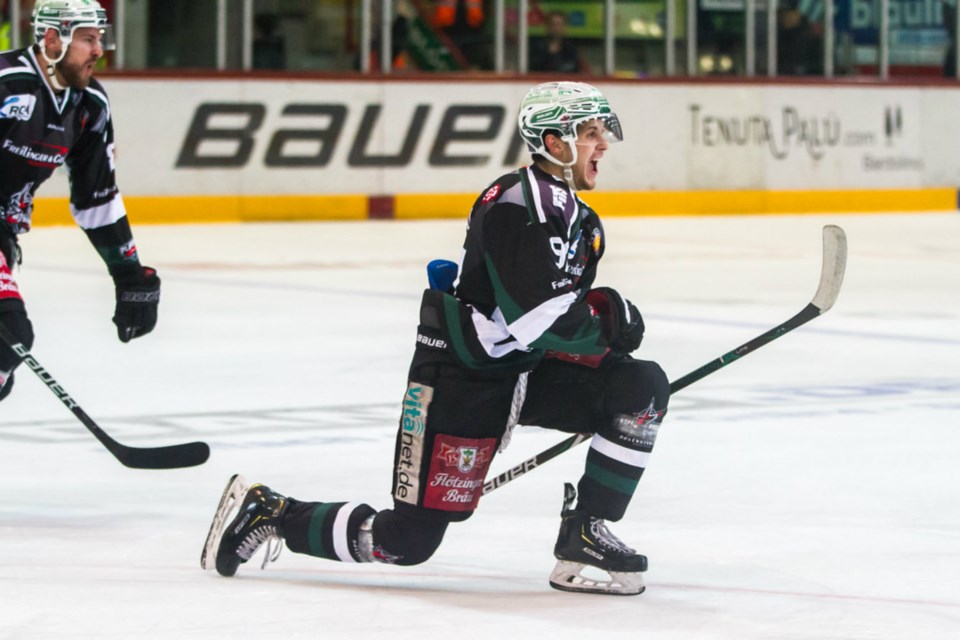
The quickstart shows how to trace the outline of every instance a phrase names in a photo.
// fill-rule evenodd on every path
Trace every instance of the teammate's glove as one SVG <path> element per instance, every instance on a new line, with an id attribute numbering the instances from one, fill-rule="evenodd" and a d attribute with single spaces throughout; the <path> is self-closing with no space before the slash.
<path id="1" fill-rule="evenodd" d="M 116 306 L 113 321 L 117 327 L 119 340 L 126 343 L 135 338 L 145 335 L 153 330 L 157 321 L 160 292 L 160 280 L 153 268 L 138 265 L 135 270 L 121 272 L 114 275 L 116 291 Z"/>
<path id="2" fill-rule="evenodd" d="M 642 342 L 645 326 L 639 310 L 628 300 L 624 298 L 614 289 L 606 287 L 599 287 L 589 291 L 586 296 L 586 301 L 600 317 L 604 337 L 613 352 L 621 354 L 629 354 L 638 348 Z"/>

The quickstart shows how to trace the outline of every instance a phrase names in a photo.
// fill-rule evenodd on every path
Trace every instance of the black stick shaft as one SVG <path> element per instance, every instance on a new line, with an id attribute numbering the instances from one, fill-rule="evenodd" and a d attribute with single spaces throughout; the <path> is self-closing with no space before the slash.
<path id="1" fill-rule="evenodd" d="M 670 384 L 671 395 L 714 372 L 732 363 L 820 315 L 822 310 L 810 302 L 802 311 L 783 323 L 758 336 L 697 369 L 683 376 Z M 484 495 L 498 488 L 583 442 L 591 438 L 593 434 L 577 434 L 562 441 L 485 483 L 483 489 Z"/>
<path id="2" fill-rule="evenodd" d="M 124 465 L 132 468 L 151 469 L 179 468 L 200 465 L 209 458 L 209 446 L 201 441 L 163 447 L 145 448 L 129 447 L 118 442 L 101 429 L 96 423 L 46 370 L 40 364 L 20 341 L 4 324 L 0 321 L 0 337 L 21 361 L 37 375 L 57 397 L 104 446 L 112 454 Z"/>
<path id="3" fill-rule="evenodd" d="M 821 314 L 821 310 L 810 302 L 802 311 L 789 320 L 740 346 L 671 383 L 670 388 L 672 394 L 682 389 L 754 351 L 814 318 Z"/>
<path id="4" fill-rule="evenodd" d="M 670 388 L 672 394 L 739 359 L 824 313 L 832 307 L 838 296 L 844 277 L 847 254 L 846 236 L 841 227 L 828 225 L 823 228 L 823 259 L 819 286 L 811 302 L 792 318 L 671 383 Z M 575 446 L 591 438 L 593 434 L 576 434 L 488 481 L 483 485 L 483 494 L 489 493 Z"/>

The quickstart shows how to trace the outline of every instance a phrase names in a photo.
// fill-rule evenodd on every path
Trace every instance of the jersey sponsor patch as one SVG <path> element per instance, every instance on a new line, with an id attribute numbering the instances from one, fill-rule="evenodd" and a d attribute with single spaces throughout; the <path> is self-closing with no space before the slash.
<path id="1" fill-rule="evenodd" d="M 496 199 L 500 192 L 500 184 L 496 184 L 490 188 L 484 195 L 481 202 L 484 204 L 486 204 Z"/>
<path id="2" fill-rule="evenodd" d="M 18 145 L 5 138 L 2 149 L 10 153 L 26 159 L 29 165 L 38 167 L 55 169 L 63 165 L 66 156 L 69 151 L 67 147 L 40 142 Z"/>
<path id="3" fill-rule="evenodd" d="M 475 509 L 483 491 L 484 480 L 496 449 L 496 438 L 472 439 L 439 434 L 435 438 L 424 496 L 423 506 L 444 511 L 471 511 Z"/>
<path id="4" fill-rule="evenodd" d="M 14 119 L 26 121 L 30 119 L 33 113 L 36 103 L 36 97 L 29 94 L 21 94 L 7 97 L 0 108 L 0 119 Z"/>
<path id="5" fill-rule="evenodd" d="M 0 300 L 7 299 L 15 299 L 22 300 L 17 284 L 13 277 L 12 273 L 2 253 L 0 253 Z"/>
<path id="6" fill-rule="evenodd" d="M 591 239 L 591 246 L 595 255 L 599 255 L 602 239 L 602 235 L 599 229 L 594 229 Z"/>
<path id="7" fill-rule="evenodd" d="M 433 388 L 416 382 L 410 382 L 404 397 L 396 462 L 394 482 L 394 496 L 396 500 L 416 505 L 420 491 L 420 474 L 423 461 L 424 438 L 429 405 L 432 399 Z"/>

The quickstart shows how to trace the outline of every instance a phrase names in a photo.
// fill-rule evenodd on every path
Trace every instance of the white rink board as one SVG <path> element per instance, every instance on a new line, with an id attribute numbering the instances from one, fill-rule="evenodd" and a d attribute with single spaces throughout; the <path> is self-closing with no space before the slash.
<path id="1" fill-rule="evenodd" d="M 115 117 L 119 156 L 118 177 L 122 191 L 128 196 L 221 195 L 474 193 L 478 176 L 493 176 L 529 161 L 525 152 L 510 153 L 519 102 L 530 85 L 524 81 L 462 81 L 428 82 L 393 80 L 370 82 L 322 80 L 154 79 L 107 77 L 103 81 L 110 96 Z M 953 123 L 960 108 L 960 90 L 946 87 L 698 84 L 599 82 L 622 120 L 626 140 L 609 153 L 601 166 L 605 191 L 802 190 L 945 187 L 960 184 L 960 130 Z M 44 187 L 44 197 L 66 195 L 66 181 L 61 175 L 54 186 Z M 177 166 L 185 149 L 210 166 Z M 203 134 L 193 147 L 187 142 L 192 123 Z M 401 153 L 411 130 L 409 154 Z M 197 119 L 201 106 L 214 110 Z"/>

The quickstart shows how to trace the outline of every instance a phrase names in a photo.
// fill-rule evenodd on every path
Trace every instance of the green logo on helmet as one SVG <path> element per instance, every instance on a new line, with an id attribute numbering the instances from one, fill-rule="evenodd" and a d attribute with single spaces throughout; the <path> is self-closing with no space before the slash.
<path id="1" fill-rule="evenodd" d="M 113 37 L 112 26 L 108 24 L 106 12 L 97 0 L 42 0 L 35 6 L 32 18 L 33 31 L 37 42 L 42 42 L 47 31 L 51 29 L 57 32 L 64 44 L 68 45 L 72 41 L 75 30 L 79 28 L 97 28 L 101 30 L 102 38 L 101 46 L 106 50 L 114 49 L 115 42 Z"/>
<path id="2" fill-rule="evenodd" d="M 543 134 L 549 131 L 557 131 L 562 139 L 572 144 L 577 135 L 577 127 L 583 122 L 599 118 L 605 121 L 609 142 L 622 140 L 622 134 L 616 114 L 611 110 L 608 100 L 599 90 L 588 84 L 577 82 L 554 82 L 536 86 L 528 92 L 521 104 L 518 120 L 519 131 L 531 152 L 553 159 L 544 147 Z"/>

